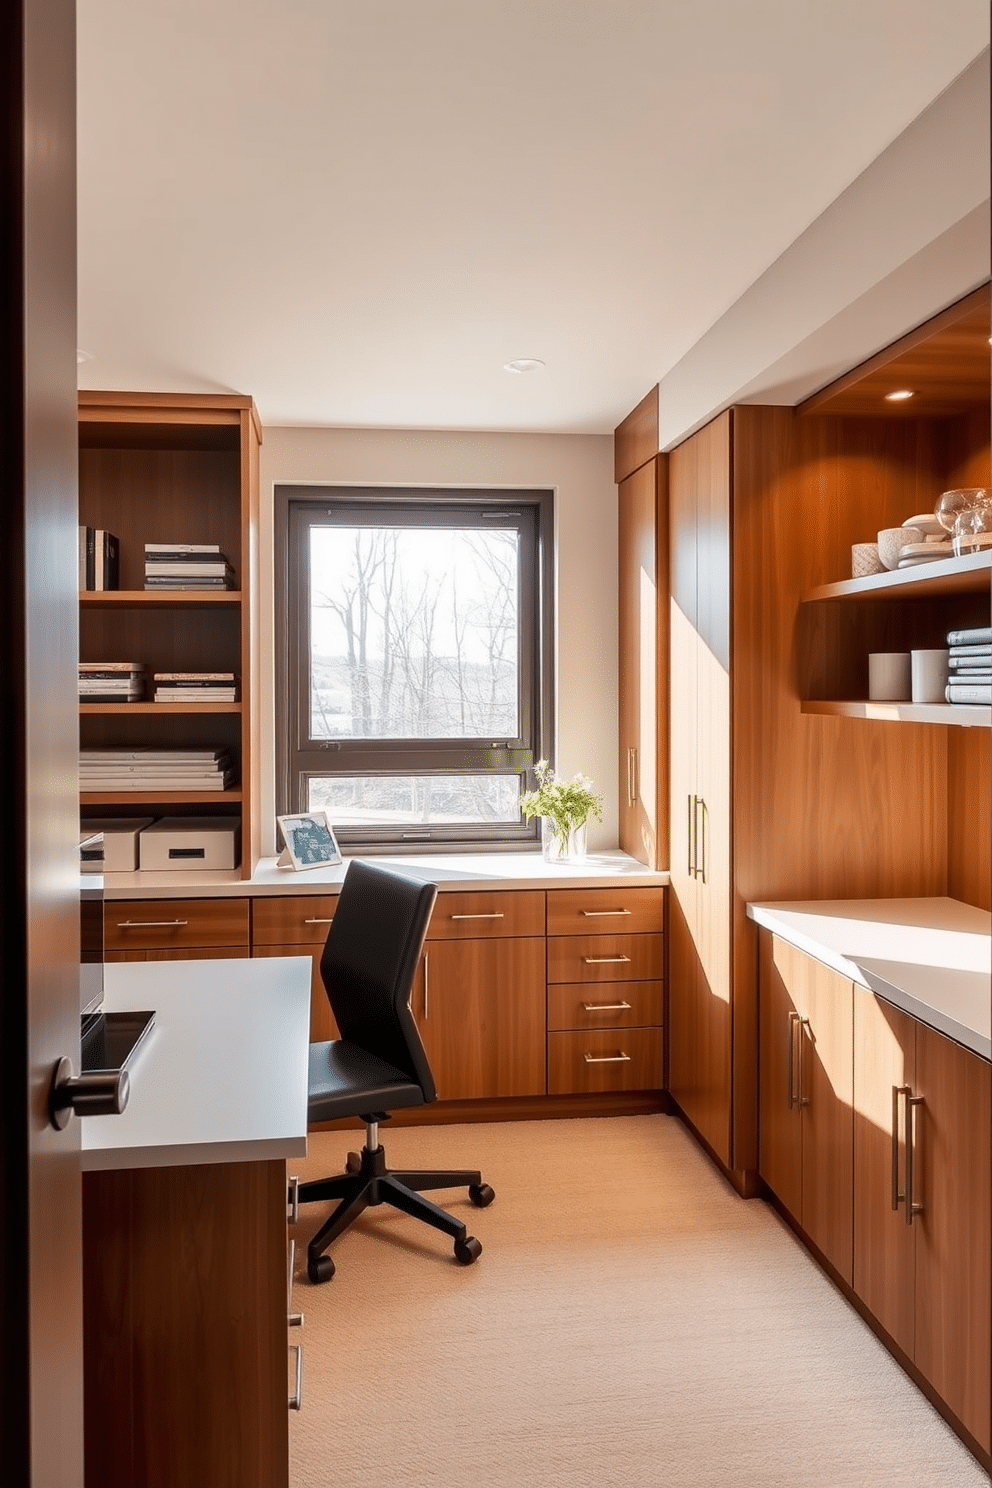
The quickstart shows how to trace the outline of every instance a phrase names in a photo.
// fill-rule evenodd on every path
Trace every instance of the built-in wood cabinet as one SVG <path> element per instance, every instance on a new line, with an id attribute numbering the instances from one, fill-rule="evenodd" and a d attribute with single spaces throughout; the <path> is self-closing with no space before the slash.
<path id="1" fill-rule="evenodd" d="M 168 959 L 248 956 L 250 940 L 249 901 L 243 898 L 107 901 L 104 910 L 104 930 L 105 952 L 108 960 Z"/>
<path id="2" fill-rule="evenodd" d="M 992 1251 L 992 1190 L 990 1184 L 992 1113 L 992 1070 L 986 1061 L 855 985 L 854 1058 L 854 1289 L 881 1325 L 984 1450 L 989 1452 L 992 1334 L 989 1256 Z"/>
<path id="3" fill-rule="evenodd" d="M 730 835 L 730 598 L 731 414 L 720 417 L 671 453 L 669 469 L 671 598 L 670 607 L 670 769 L 669 1076 L 671 1093 L 720 1161 L 732 1166 Z"/>
<path id="4" fill-rule="evenodd" d="M 852 1279 L 853 1125 L 852 1098 L 853 1066 L 853 983 L 764 929 L 759 936 L 760 1106 L 759 1169 L 762 1178 L 798 1221 L 814 1244 L 849 1285 Z"/>
<path id="5" fill-rule="evenodd" d="M 80 593 L 80 660 L 84 662 L 139 662 L 147 669 L 148 689 L 142 701 L 80 704 L 80 741 L 83 749 L 222 749 L 228 752 L 236 779 L 221 791 L 85 789 L 80 797 L 83 816 L 229 815 L 241 818 L 241 876 L 249 878 L 259 855 L 255 582 L 254 567 L 257 562 L 259 421 L 251 399 L 242 396 L 83 392 L 79 396 L 79 523 L 112 532 L 120 541 L 120 588 Z M 144 589 L 144 543 L 217 544 L 233 566 L 235 587 L 214 592 Z M 234 672 L 239 696 L 235 702 L 181 703 L 153 701 L 151 678 L 154 672 Z"/>

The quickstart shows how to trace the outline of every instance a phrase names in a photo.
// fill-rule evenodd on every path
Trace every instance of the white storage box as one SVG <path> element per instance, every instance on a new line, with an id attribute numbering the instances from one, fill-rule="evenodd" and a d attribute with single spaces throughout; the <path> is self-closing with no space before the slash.
<path id="1" fill-rule="evenodd" d="M 241 826 L 239 817 L 167 817 L 156 821 L 142 832 L 139 838 L 140 869 L 145 870 L 232 870 L 239 866 Z"/>
<path id="2" fill-rule="evenodd" d="M 80 840 L 97 833 L 103 833 L 102 853 L 98 846 L 84 855 L 80 864 L 82 872 L 134 872 L 139 866 L 138 842 L 140 833 L 151 825 L 155 819 L 151 817 L 131 818 L 84 819 L 80 828 Z"/>

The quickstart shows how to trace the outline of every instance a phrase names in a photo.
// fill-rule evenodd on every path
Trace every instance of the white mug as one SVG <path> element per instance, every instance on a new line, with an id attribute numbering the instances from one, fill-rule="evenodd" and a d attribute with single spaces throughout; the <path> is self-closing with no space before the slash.
<path id="1" fill-rule="evenodd" d="M 948 648 L 912 650 L 911 655 L 911 690 L 913 703 L 945 703 L 945 691 L 948 679 Z"/>
<path id="2" fill-rule="evenodd" d="M 869 653 L 869 699 L 881 701 L 909 701 L 912 696 L 911 669 L 911 654 L 907 653 Z"/>
<path id="3" fill-rule="evenodd" d="M 923 544 L 923 534 L 920 529 L 910 526 L 882 529 L 877 535 L 878 556 L 887 570 L 897 570 L 901 548 L 911 544 Z"/>

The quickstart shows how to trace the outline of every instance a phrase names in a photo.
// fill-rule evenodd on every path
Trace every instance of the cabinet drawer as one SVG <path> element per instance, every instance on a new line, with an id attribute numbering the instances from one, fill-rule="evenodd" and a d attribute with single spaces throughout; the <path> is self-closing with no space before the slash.
<path id="1" fill-rule="evenodd" d="M 273 898 L 257 898 L 252 901 L 252 945 L 323 945 L 337 904 L 338 895 L 322 896 L 292 896 Z"/>
<path id="2" fill-rule="evenodd" d="M 605 993 L 592 991 L 588 984 L 553 984 L 548 987 L 548 1030 L 579 1030 L 587 1028 L 609 1029 L 661 1025 L 663 1020 L 663 985 L 661 981 L 621 982 L 611 984 Z"/>
<path id="3" fill-rule="evenodd" d="M 543 891 L 475 892 L 446 892 L 438 894 L 426 939 L 479 939 L 497 937 L 543 936 L 545 932 L 545 896 Z"/>
<path id="4" fill-rule="evenodd" d="M 547 895 L 547 934 L 551 936 L 600 934 L 610 932 L 636 933 L 661 932 L 663 923 L 663 888 L 612 888 L 601 889 L 550 890 Z"/>
<path id="5" fill-rule="evenodd" d="M 658 980 L 662 978 L 662 934 L 639 934 L 595 935 L 549 938 L 547 942 L 547 977 L 549 983 L 559 983 Z"/>
<path id="6" fill-rule="evenodd" d="M 237 947 L 247 954 L 249 942 L 249 912 L 247 899 L 196 899 L 176 900 L 110 901 L 105 906 L 105 945 L 108 950 L 119 950 L 185 947 Z"/>
<path id="7" fill-rule="evenodd" d="M 662 1087 L 662 1061 L 663 1037 L 661 1028 L 554 1032 L 548 1033 L 548 1094 L 557 1095 L 655 1089 Z"/>

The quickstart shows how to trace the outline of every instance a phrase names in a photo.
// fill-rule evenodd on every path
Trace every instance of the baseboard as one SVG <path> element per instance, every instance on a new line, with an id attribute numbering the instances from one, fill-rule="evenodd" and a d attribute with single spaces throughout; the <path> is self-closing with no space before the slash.
<path id="1" fill-rule="evenodd" d="M 762 1195 L 763 1186 L 756 1170 L 747 1169 L 741 1170 L 728 1167 L 677 1102 L 670 1097 L 673 1113 L 677 1116 L 709 1158 L 742 1199 L 751 1199 Z"/>
<path id="2" fill-rule="evenodd" d="M 674 1104 L 666 1091 L 649 1091 L 557 1096 L 541 1096 L 478 1100 L 442 1101 L 396 1112 L 389 1119 L 390 1126 L 488 1123 L 510 1121 L 530 1121 L 672 1113 Z M 363 1123 L 356 1118 L 314 1125 L 311 1130 L 353 1129 Z"/>

